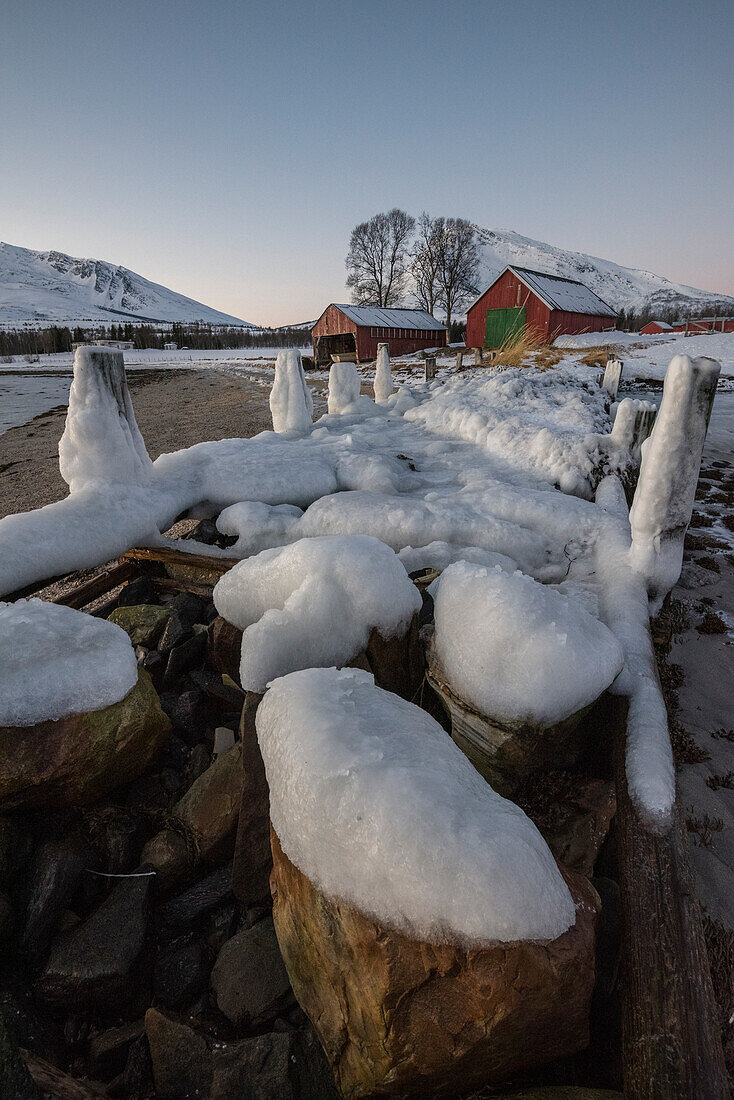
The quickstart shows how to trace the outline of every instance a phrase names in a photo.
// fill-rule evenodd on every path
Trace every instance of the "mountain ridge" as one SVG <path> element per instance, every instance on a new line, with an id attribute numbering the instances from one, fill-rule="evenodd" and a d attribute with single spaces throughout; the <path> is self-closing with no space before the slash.
<path id="1" fill-rule="evenodd" d="M 137 323 L 200 322 L 249 328 L 261 327 L 205 305 L 148 279 L 123 266 L 92 258 L 78 258 L 56 250 L 40 251 L 0 242 L 0 327 L 7 328 L 115 323 L 125 320 Z"/>

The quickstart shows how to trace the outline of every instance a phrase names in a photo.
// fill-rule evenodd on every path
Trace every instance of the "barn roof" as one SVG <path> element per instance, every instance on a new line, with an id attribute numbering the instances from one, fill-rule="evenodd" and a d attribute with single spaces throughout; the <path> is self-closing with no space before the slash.
<path id="1" fill-rule="evenodd" d="M 614 317 L 618 314 L 587 286 L 579 281 L 508 264 L 508 268 L 531 290 L 541 298 L 549 308 L 567 312 Z"/>
<path id="2" fill-rule="evenodd" d="M 359 326 L 378 326 L 396 328 L 413 328 L 421 330 L 429 330 L 442 331 L 445 326 L 425 310 L 389 308 L 334 303 L 334 305 Z"/>
<path id="3" fill-rule="evenodd" d="M 666 331 L 672 331 L 672 325 L 664 321 L 658 320 L 652 320 L 647 323 L 645 327 L 650 324 L 654 324 Z"/>

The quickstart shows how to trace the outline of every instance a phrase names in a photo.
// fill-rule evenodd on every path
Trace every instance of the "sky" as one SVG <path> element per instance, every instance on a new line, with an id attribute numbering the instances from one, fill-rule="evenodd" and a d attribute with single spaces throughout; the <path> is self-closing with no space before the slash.
<path id="1" fill-rule="evenodd" d="M 346 300 L 344 259 L 352 226 L 389 207 L 467 218 L 486 228 L 506 228 L 545 242 L 642 268 L 700 288 L 734 294 L 734 3 L 717 0 L 652 2 L 648 0 L 368 0 L 260 0 L 123 0 L 0 0 L 0 238 L 15 245 L 105 259 L 244 320 L 274 325 L 315 319 L 330 301 Z"/>

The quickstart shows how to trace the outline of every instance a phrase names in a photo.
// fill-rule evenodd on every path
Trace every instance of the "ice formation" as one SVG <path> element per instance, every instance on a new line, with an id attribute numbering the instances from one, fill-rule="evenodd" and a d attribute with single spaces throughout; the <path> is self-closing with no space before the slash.
<path id="1" fill-rule="evenodd" d="M 617 446 L 629 452 L 635 462 L 639 464 L 642 445 L 650 434 L 655 420 L 657 409 L 653 402 L 624 398 L 617 406 L 613 427 L 610 436 L 611 441 Z"/>
<path id="2" fill-rule="evenodd" d="M 291 545 L 265 551 L 240 563 L 222 577 L 214 589 L 214 600 L 219 614 L 243 631 L 240 673 L 243 688 L 262 693 L 270 680 L 298 669 L 347 663 L 366 647 L 371 630 L 375 627 L 385 639 L 404 632 L 421 605 L 421 598 L 394 552 L 377 539 L 362 535 L 305 539 Z"/>
<path id="3" fill-rule="evenodd" d="M 513 573 L 517 568 L 517 563 L 507 556 L 473 546 L 458 546 L 442 541 L 434 541 L 424 546 L 415 548 L 411 546 L 405 547 L 397 554 L 409 574 L 417 570 L 428 568 L 443 570 L 452 563 L 459 561 L 466 561 L 489 567 L 498 566 Z"/>
<path id="4" fill-rule="evenodd" d="M 59 442 L 59 465 L 62 476 L 73 492 L 95 484 L 145 485 L 151 479 L 153 466 L 138 428 L 126 380 L 122 351 L 110 348 L 85 346 L 77 349 L 74 361 L 74 374 L 69 397 L 69 406 L 64 432 Z"/>
<path id="5" fill-rule="evenodd" d="M 311 394 L 306 382 L 300 352 L 294 348 L 279 352 L 276 361 L 274 382 L 270 397 L 270 406 L 274 431 L 281 433 L 293 431 L 303 433 L 310 432 L 312 425 L 313 403 Z"/>
<path id="6" fill-rule="evenodd" d="M 385 404 L 394 392 L 394 386 L 391 372 L 389 352 L 386 344 L 382 343 L 378 346 L 374 385 L 375 401 L 379 404 Z"/>
<path id="7" fill-rule="evenodd" d="M 116 625 L 61 605 L 31 599 L 14 603 L 0 603 L 0 726 L 30 726 L 46 720 L 57 720 L 67 715 L 101 709 L 121 701 L 137 682 L 137 667 L 134 651 L 127 634 Z"/>
<path id="8" fill-rule="evenodd" d="M 620 672 L 623 662 L 622 648 L 608 628 L 590 615 L 577 601 L 518 572 L 510 574 L 498 566 L 491 569 L 461 561 L 449 567 L 441 576 L 435 600 L 435 645 L 438 659 L 453 691 L 480 713 L 506 723 L 529 723 L 548 726 L 565 719 L 598 698 Z"/>
<path id="9" fill-rule="evenodd" d="M 703 357 L 692 360 L 687 356 L 678 354 L 671 362 L 666 374 L 662 400 L 651 435 L 642 447 L 642 462 L 639 480 L 630 514 L 632 534 L 632 564 L 646 579 L 653 613 L 657 610 L 680 575 L 685 534 L 690 520 L 697 484 L 703 447 L 720 368 L 715 360 Z"/>
<path id="10" fill-rule="evenodd" d="M 270 815 L 286 856 L 325 894 L 345 900 L 383 925 L 430 942 L 484 943 L 555 939 L 575 922 L 575 907 L 567 887 L 544 840 L 520 808 L 496 794 L 433 718 L 420 708 L 374 686 L 373 676 L 360 670 L 328 668 L 298 672 L 273 682 L 257 712 L 256 725 L 270 789 Z"/>
<path id="11" fill-rule="evenodd" d="M 345 412 L 360 398 L 361 382 L 356 366 L 353 362 L 335 362 L 331 364 L 329 375 L 328 408 L 329 414 L 340 414 Z"/>

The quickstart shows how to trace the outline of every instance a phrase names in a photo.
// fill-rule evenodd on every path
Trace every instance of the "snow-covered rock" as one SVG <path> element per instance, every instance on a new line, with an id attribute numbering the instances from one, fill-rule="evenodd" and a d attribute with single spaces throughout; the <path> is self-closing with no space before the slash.
<path id="1" fill-rule="evenodd" d="M 460 561 L 443 571 L 435 596 L 435 648 L 441 666 L 453 690 L 481 714 L 508 724 L 555 725 L 595 701 L 610 685 L 623 667 L 623 652 L 614 635 L 575 600 L 519 572 L 509 573 L 498 566 L 491 568 Z"/>
<path id="2" fill-rule="evenodd" d="M 270 789 L 271 821 L 286 855 L 325 895 L 345 901 L 384 926 L 430 942 L 471 945 L 524 940 L 553 940 L 573 925 L 576 915 L 572 897 L 545 842 L 523 810 L 495 794 L 435 720 L 421 709 L 375 686 L 372 676 L 358 669 L 310 669 L 280 678 L 272 683 L 256 714 L 257 731 Z"/>
<path id="3" fill-rule="evenodd" d="M 103 708 L 120 701 L 135 685 L 137 674 L 135 655 L 128 635 L 118 626 L 67 607 L 35 599 L 0 604 L 0 726 L 30 726 L 46 720 L 57 720 L 65 716 Z"/>
<path id="4" fill-rule="evenodd" d="M 374 628 L 386 639 L 405 632 L 422 601 L 394 552 L 377 539 L 363 535 L 308 538 L 284 547 L 267 550 L 240 563 L 222 577 L 213 593 L 218 613 L 244 632 L 240 672 L 243 689 L 262 693 L 269 681 L 300 668 L 346 664 L 364 649 Z"/>

